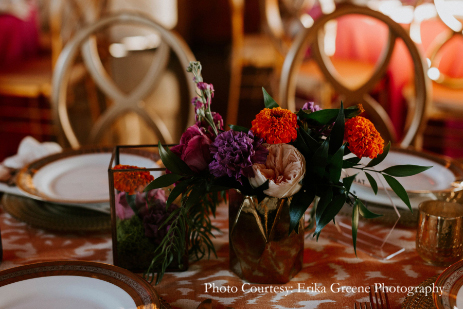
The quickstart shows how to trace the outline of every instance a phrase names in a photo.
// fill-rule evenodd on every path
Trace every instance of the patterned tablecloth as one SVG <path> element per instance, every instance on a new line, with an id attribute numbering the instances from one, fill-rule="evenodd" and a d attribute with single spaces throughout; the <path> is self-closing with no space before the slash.
<path id="1" fill-rule="evenodd" d="M 307 237 L 305 244 L 304 266 L 301 272 L 286 285 L 263 285 L 246 283 L 228 269 L 228 210 L 224 204 L 218 210 L 217 217 L 213 220 L 223 233 L 217 233 L 214 243 L 219 257 L 192 263 L 187 271 L 178 273 L 168 273 L 156 288 L 163 298 L 175 308 L 196 308 L 204 299 L 212 299 L 222 307 L 247 308 L 318 308 L 353 308 L 354 301 L 368 301 L 368 293 L 364 291 L 369 285 L 383 284 L 393 289 L 388 298 L 392 301 L 392 308 L 398 308 L 407 295 L 409 289 L 417 286 L 426 279 L 442 272 L 444 268 L 439 268 L 426 265 L 414 251 L 415 241 L 415 228 L 396 228 L 390 238 L 392 242 L 410 249 L 387 261 L 380 261 L 362 252 L 356 257 L 351 247 L 324 238 L 322 233 L 318 242 Z M 4 211 L 0 211 L 0 224 L 3 246 L 3 259 L 0 270 L 35 262 L 58 260 L 82 260 L 112 263 L 111 237 L 109 233 L 99 234 L 56 234 L 33 228 L 13 218 Z M 391 227 L 378 225 L 376 229 L 377 234 L 388 233 Z"/>

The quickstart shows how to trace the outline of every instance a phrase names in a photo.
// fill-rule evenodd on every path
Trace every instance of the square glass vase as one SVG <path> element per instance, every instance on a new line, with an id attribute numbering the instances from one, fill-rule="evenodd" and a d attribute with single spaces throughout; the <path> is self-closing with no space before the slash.
<path id="1" fill-rule="evenodd" d="M 146 272 L 151 264 L 157 249 L 167 232 L 167 225 L 161 226 L 172 211 L 173 204 L 166 210 L 165 202 L 170 192 L 170 188 L 162 188 L 143 192 L 148 182 L 140 186 L 135 182 L 128 181 L 135 176 L 142 175 L 147 178 L 148 173 L 154 179 L 164 174 L 166 169 L 162 166 L 157 145 L 121 146 L 114 147 L 108 170 L 111 216 L 113 259 L 114 265 L 136 272 Z M 183 271 L 188 269 L 188 235 L 185 231 L 185 248 L 180 262 L 175 257 L 168 267 L 166 271 Z M 119 183 L 127 183 L 121 191 L 121 185 L 115 185 L 115 181 Z M 127 166 L 122 169 L 114 167 L 119 165 Z M 160 267 L 154 267 L 153 272 L 159 271 Z M 131 185 L 134 190 L 130 193 Z"/>

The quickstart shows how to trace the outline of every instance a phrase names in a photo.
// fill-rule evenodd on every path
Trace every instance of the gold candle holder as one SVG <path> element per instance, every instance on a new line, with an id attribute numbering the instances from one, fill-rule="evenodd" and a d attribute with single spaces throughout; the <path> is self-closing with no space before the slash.
<path id="1" fill-rule="evenodd" d="M 436 266 L 447 266 L 462 259 L 463 257 L 463 205 L 455 203 L 433 200 L 424 202 L 419 205 L 419 217 L 416 241 L 416 249 L 421 258 L 428 264 Z"/>

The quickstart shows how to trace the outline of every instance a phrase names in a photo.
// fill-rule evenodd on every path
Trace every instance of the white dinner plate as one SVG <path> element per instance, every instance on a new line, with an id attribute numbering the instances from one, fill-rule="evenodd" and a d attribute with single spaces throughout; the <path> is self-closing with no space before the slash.
<path id="1" fill-rule="evenodd" d="M 142 278 L 124 269 L 111 265 L 92 262 L 74 261 L 59 261 L 34 264 L 22 266 L 6 270 L 0 272 L 0 308 L 19 309 L 33 308 L 40 309 L 64 308 L 69 309 L 134 309 L 138 308 L 147 309 L 160 308 L 160 301 L 154 289 Z"/>
<path id="2" fill-rule="evenodd" d="M 463 259 L 453 264 L 443 271 L 436 281 L 435 286 L 435 291 L 433 291 L 433 297 L 436 308 L 441 309 L 463 309 Z"/>
<path id="3" fill-rule="evenodd" d="M 408 193 L 412 207 L 416 209 L 422 201 L 433 199 L 447 199 L 453 192 L 453 198 L 461 198 L 460 194 L 456 195 L 454 193 L 462 190 L 463 170 L 463 166 L 458 162 L 424 152 L 420 152 L 407 149 L 392 148 L 383 162 L 374 167 L 375 170 L 380 171 L 391 166 L 409 164 L 433 167 L 419 174 L 407 177 L 396 177 Z M 378 185 L 378 193 L 375 195 L 364 173 L 356 169 L 345 169 L 348 175 L 359 173 L 351 188 L 352 192 L 357 195 L 360 199 L 377 204 L 390 205 L 389 196 L 397 207 L 408 208 L 405 204 L 392 190 L 383 177 L 374 172 L 369 172 L 375 179 Z M 361 163 L 366 165 L 369 161 L 369 159 L 362 158 Z"/>
<path id="4" fill-rule="evenodd" d="M 102 211 L 109 213 L 109 198 L 108 169 L 112 153 L 110 149 L 85 149 L 64 152 L 46 157 L 32 163 L 22 169 L 18 174 L 17 185 L 20 190 L 30 197 L 44 201 L 69 205 L 75 205 Z M 121 153 L 120 158 L 120 164 L 131 165 L 147 168 L 158 168 L 153 154 L 146 152 L 138 152 L 136 153 Z M 161 172 L 150 172 L 155 177 L 161 176 Z"/>

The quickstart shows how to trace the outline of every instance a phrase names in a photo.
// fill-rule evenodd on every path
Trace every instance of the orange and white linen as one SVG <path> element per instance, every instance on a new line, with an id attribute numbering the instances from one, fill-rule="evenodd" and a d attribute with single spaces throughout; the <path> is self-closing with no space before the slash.
<path id="1" fill-rule="evenodd" d="M 211 299 L 223 307 L 244 308 L 314 308 L 352 308 L 355 301 L 368 301 L 368 293 L 364 291 L 370 285 L 386 285 L 395 291 L 388 294 L 394 308 L 399 308 L 410 288 L 414 288 L 424 280 L 442 272 L 444 269 L 425 265 L 413 249 L 406 253 L 401 254 L 389 261 L 379 261 L 361 252 L 355 257 L 353 249 L 325 239 L 322 232 L 318 242 L 307 237 L 305 244 L 304 268 L 296 277 L 286 284 L 252 284 L 242 280 L 229 270 L 228 249 L 228 208 L 224 204 L 217 210 L 217 217 L 213 220 L 222 231 L 213 240 L 219 259 L 211 258 L 192 263 L 186 272 L 167 273 L 160 284 L 155 287 L 162 297 L 175 308 L 195 308 L 206 299 Z M 109 233 L 103 234 L 74 234 L 60 235 L 33 228 L 16 220 L 2 211 L 0 217 L 4 255 L 0 270 L 29 263 L 56 260 L 83 260 L 112 263 L 111 237 Z M 394 230 L 392 241 L 408 248 L 414 248 L 415 228 Z M 377 233 L 387 233 L 391 227 L 377 226 Z"/>

